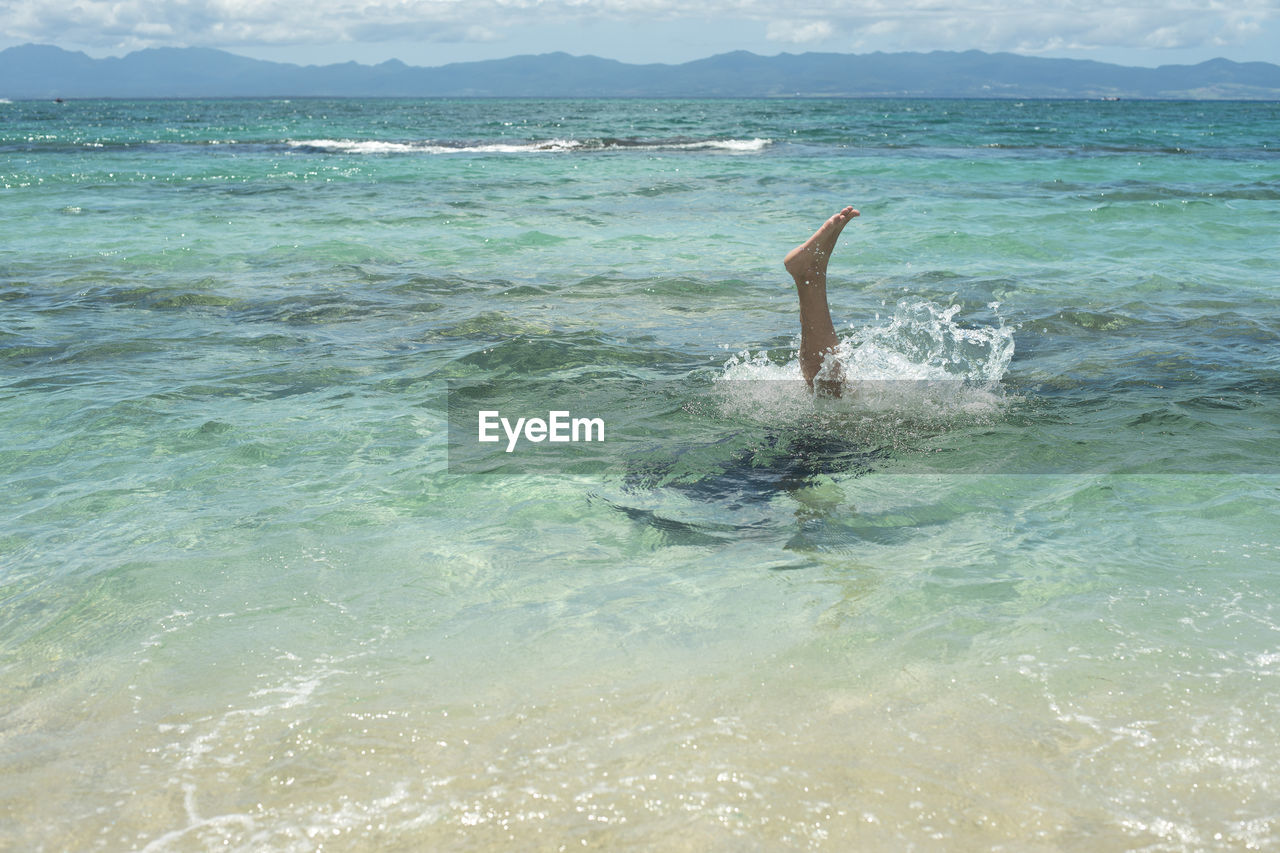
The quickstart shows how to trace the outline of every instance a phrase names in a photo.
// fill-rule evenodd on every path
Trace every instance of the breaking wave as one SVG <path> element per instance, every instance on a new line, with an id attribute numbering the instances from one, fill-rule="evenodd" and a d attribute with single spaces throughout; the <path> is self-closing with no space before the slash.
<path id="1" fill-rule="evenodd" d="M 528 153 L 624 150 L 718 151 L 741 154 L 759 153 L 771 144 L 771 139 L 696 139 L 692 138 L 644 139 L 603 137 L 583 140 L 557 138 L 514 142 L 441 141 L 400 141 L 336 139 L 291 140 L 288 144 L 294 150 L 317 153 L 366 154 L 395 154 Z"/>

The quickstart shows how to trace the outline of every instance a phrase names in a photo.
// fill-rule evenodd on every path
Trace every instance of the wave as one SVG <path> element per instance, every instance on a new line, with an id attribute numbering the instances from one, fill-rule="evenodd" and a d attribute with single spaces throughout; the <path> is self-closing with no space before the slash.
<path id="1" fill-rule="evenodd" d="M 651 140 L 616 138 L 605 138 L 600 141 L 600 147 L 607 149 L 683 150 L 717 150 L 738 153 L 758 153 L 772 144 L 772 140 L 767 138 L 737 139 L 685 139 Z"/>
<path id="2" fill-rule="evenodd" d="M 288 144 L 291 149 L 317 153 L 376 154 L 534 153 L 620 150 L 717 151 L 746 154 L 760 152 L 772 144 L 772 140 L 763 138 L 741 139 L 698 139 L 694 138 L 648 139 L 603 137 L 583 140 L 556 138 L 518 142 L 426 141 L 401 141 L 333 139 L 290 140 Z"/>
<path id="3" fill-rule="evenodd" d="M 322 138 L 295 140 L 181 139 L 102 140 L 48 138 L 0 140 L 0 153 L 35 154 L 54 154 L 86 151 L 161 151 L 178 152 L 194 148 L 220 147 L 242 153 L 286 151 L 321 154 L 380 155 L 516 154 L 614 151 L 625 150 L 648 151 L 703 151 L 733 154 L 751 154 L 760 152 L 773 143 L 771 139 L 702 139 L 694 138 L 642 139 L 605 137 L 584 139 L 553 138 L 520 141 L 413 140 L 407 141 Z"/>

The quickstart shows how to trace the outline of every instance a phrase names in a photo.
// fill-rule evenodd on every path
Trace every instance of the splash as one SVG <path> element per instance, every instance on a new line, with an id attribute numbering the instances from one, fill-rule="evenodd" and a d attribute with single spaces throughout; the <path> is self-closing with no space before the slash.
<path id="1" fill-rule="evenodd" d="M 981 386 L 993 386 L 1002 379 L 1014 354 L 1013 330 L 1000 318 L 997 326 L 965 327 L 955 320 L 962 307 L 955 305 L 945 308 L 926 300 L 901 300 L 889 320 L 855 330 L 841 339 L 833 360 L 844 367 L 845 382 L 887 381 L 934 381 L 957 380 Z M 752 352 L 745 350 L 726 361 L 721 380 L 792 380 L 801 378 L 800 363 L 794 353 L 788 362 L 780 364 L 772 360 L 766 351 Z M 823 368 L 829 371 L 834 365 L 829 361 Z M 998 312 L 998 303 L 987 306 Z"/>
<path id="2" fill-rule="evenodd" d="M 843 393 L 835 397 L 815 396 L 804 384 L 796 352 L 784 364 L 774 360 L 767 351 L 743 351 L 729 359 L 716 380 L 723 392 L 723 414 L 775 425 L 811 420 L 817 413 L 846 422 L 871 420 L 930 431 L 960 422 L 988 418 L 1002 410 L 1006 398 L 999 384 L 1014 355 L 1014 331 L 1001 319 L 996 302 L 988 306 L 997 316 L 997 325 L 967 326 L 957 321 L 961 306 L 943 307 L 927 300 L 901 300 L 889 318 L 844 334 L 833 356 L 825 362 L 819 376 L 841 376 Z"/>

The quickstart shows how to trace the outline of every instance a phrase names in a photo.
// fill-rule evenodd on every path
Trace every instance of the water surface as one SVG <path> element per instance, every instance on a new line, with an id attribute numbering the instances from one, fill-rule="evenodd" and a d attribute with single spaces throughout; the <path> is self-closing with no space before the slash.
<path id="1" fill-rule="evenodd" d="M 0 846 L 40 850 L 560 849 L 1264 849 L 1280 842 L 1274 721 L 1280 708 L 1280 480 L 1278 473 L 1280 106 L 1263 103 L 868 101 L 292 101 L 0 103 L 0 504 Z M 536 412 L 548 387 L 597 402 L 618 433 L 584 457 L 497 456 L 470 468 L 450 452 L 449 404 L 479 387 Z M 845 203 L 861 208 L 832 261 L 830 295 L 857 392 L 829 402 L 798 392 L 796 309 L 780 257 Z"/>

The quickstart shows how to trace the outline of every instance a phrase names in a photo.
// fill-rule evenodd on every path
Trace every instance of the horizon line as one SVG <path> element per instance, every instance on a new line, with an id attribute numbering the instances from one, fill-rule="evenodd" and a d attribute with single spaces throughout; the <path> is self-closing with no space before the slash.
<path id="1" fill-rule="evenodd" d="M 977 48 L 887 51 L 879 50 L 867 52 L 839 51 L 780 51 L 774 54 L 763 54 L 744 48 L 720 52 L 681 62 L 634 62 L 587 53 L 576 54 L 562 49 L 537 53 L 516 53 L 501 57 L 452 61 L 438 65 L 414 65 L 394 57 L 375 63 L 367 63 L 352 59 L 320 64 L 256 58 L 227 48 L 198 45 L 141 47 L 124 53 L 95 57 L 80 49 L 72 49 L 49 43 L 27 42 L 0 49 L 0 54 L 24 48 L 50 48 L 96 61 L 123 60 L 135 55 L 155 51 L 211 51 L 255 62 L 302 68 L 329 68 L 348 65 L 366 68 L 375 68 L 395 63 L 411 69 L 438 69 L 453 66 L 507 61 L 512 59 L 563 56 L 576 59 L 589 59 L 636 67 L 656 66 L 674 68 L 721 57 L 743 54 L 764 59 L 784 57 L 823 56 L 856 57 L 954 55 L 976 54 L 995 57 L 1003 56 L 1032 61 L 1054 61 L 1095 64 L 1118 68 L 1152 70 L 1171 68 L 1194 68 L 1213 63 L 1226 63 L 1237 66 L 1262 65 L 1280 68 L 1280 63 L 1263 60 L 1234 60 L 1221 55 L 1193 63 L 1170 63 L 1158 65 L 1131 65 L 1098 59 L 1018 53 L 1011 51 L 988 51 Z"/>

